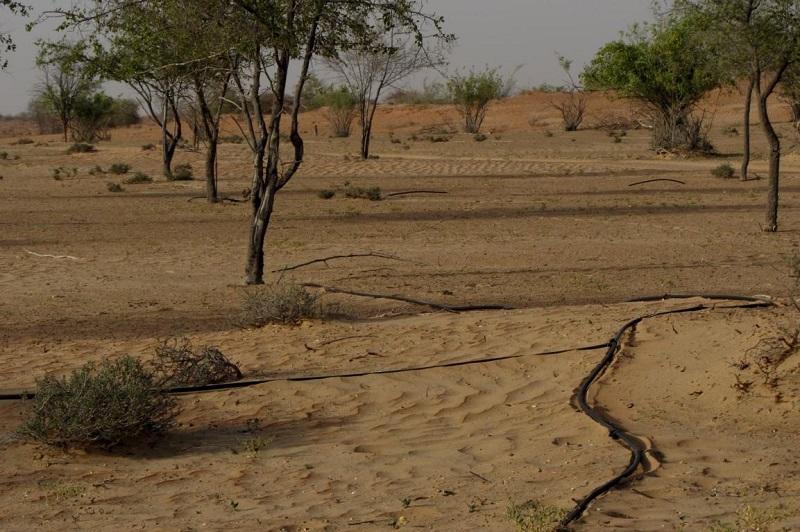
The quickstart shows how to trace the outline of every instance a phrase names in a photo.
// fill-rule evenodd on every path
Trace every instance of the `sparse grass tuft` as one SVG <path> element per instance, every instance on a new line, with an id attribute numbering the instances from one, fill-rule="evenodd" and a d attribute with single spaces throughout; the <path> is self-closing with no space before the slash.
<path id="1" fill-rule="evenodd" d="M 59 181 L 63 180 L 66 177 L 75 177 L 78 173 L 78 169 L 73 167 L 73 168 L 58 167 L 51 169 L 51 176 L 54 180 Z"/>
<path id="2" fill-rule="evenodd" d="M 487 135 L 483 133 L 476 133 L 473 135 L 473 139 L 477 142 L 482 142 L 488 139 Z"/>
<path id="3" fill-rule="evenodd" d="M 124 180 L 123 183 L 128 184 L 137 184 L 150 183 L 154 180 L 150 176 L 141 172 L 137 172 L 132 176 Z"/>
<path id="4" fill-rule="evenodd" d="M 776 522 L 786 517 L 783 513 L 773 509 L 769 510 L 763 510 L 755 508 L 748 504 L 739 508 L 736 515 L 736 519 L 734 523 L 716 523 L 710 528 L 710 532 L 766 532 L 773 529 Z"/>
<path id="5" fill-rule="evenodd" d="M 321 190 L 317 192 L 317 196 L 321 199 L 330 199 L 334 197 L 336 193 L 334 190 L 326 189 L 325 190 Z"/>
<path id="6" fill-rule="evenodd" d="M 19 431 L 20 435 L 27 439 L 53 446 L 86 448 L 93 447 L 110 448 L 123 443 L 130 443 L 161 434 L 171 427 L 178 410 L 175 400 L 157 390 L 153 377 L 137 359 L 127 356 L 116 360 L 105 360 L 98 365 L 91 363 L 73 371 L 69 377 L 48 376 L 39 381 L 29 416 Z"/>
<path id="7" fill-rule="evenodd" d="M 735 171 L 733 167 L 728 163 L 724 163 L 712 169 L 711 173 L 714 177 L 723 178 L 731 178 L 735 177 Z"/>
<path id="8" fill-rule="evenodd" d="M 73 143 L 67 150 L 66 154 L 85 153 L 92 153 L 97 151 L 93 145 L 85 143 Z"/>
<path id="9" fill-rule="evenodd" d="M 260 327 L 270 323 L 289 324 L 296 324 L 303 320 L 320 316 L 319 301 L 319 296 L 309 291 L 304 287 L 295 283 L 279 281 L 245 292 L 239 321 L 242 326 Z"/>
<path id="10" fill-rule="evenodd" d="M 509 503 L 506 514 L 509 519 L 514 522 L 516 529 L 520 532 L 550 532 L 554 531 L 567 512 L 559 507 L 543 505 L 534 501 L 528 501 L 522 504 Z"/>
<path id="11" fill-rule="evenodd" d="M 150 365 L 158 386 L 163 387 L 190 386 L 200 386 L 233 381 L 241 379 L 242 374 L 238 366 L 227 358 L 218 348 L 211 346 L 203 346 L 195 350 L 187 338 L 181 339 L 168 339 L 161 342 L 155 347 L 155 355 Z"/>
<path id="12" fill-rule="evenodd" d="M 124 188 L 118 183 L 110 182 L 107 183 L 107 188 L 109 192 L 117 193 L 119 192 L 123 192 Z"/>
<path id="13" fill-rule="evenodd" d="M 382 198 L 381 189 L 378 187 L 365 188 L 361 187 L 347 186 L 344 191 L 345 197 L 355 199 L 367 199 L 371 201 L 380 201 Z"/>
<path id="14" fill-rule="evenodd" d="M 141 146 L 142 151 L 152 151 L 156 149 L 156 148 L 155 144 L 149 143 L 142 145 L 142 148 Z"/>
<path id="15" fill-rule="evenodd" d="M 131 166 L 125 163 L 114 163 L 108 168 L 108 173 L 119 175 L 127 174 L 131 170 Z"/>
<path id="16" fill-rule="evenodd" d="M 88 171 L 89 175 L 102 175 L 106 174 L 106 172 L 101 166 L 97 165 L 96 165 Z"/>

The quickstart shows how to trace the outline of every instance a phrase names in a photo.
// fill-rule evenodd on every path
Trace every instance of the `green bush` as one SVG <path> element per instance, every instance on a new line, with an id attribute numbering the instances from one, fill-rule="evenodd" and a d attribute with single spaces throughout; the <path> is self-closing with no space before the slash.
<path id="1" fill-rule="evenodd" d="M 164 340 L 156 346 L 154 358 L 151 365 L 158 387 L 200 386 L 239 380 L 243 377 L 238 366 L 227 358 L 218 348 L 211 346 L 203 346 L 195 350 L 187 338 L 179 339 Z"/>
<path id="2" fill-rule="evenodd" d="M 128 356 L 115 360 L 106 360 L 97 365 L 90 363 L 72 372 L 70 376 L 61 378 L 49 376 L 39 381 L 35 397 L 32 401 L 31 412 L 19 432 L 24 438 L 49 445 L 63 447 L 95 447 L 110 448 L 123 443 L 133 443 L 145 438 L 162 434 L 173 425 L 178 410 L 175 400 L 157 389 L 152 375 L 134 358 Z"/>
<path id="3" fill-rule="evenodd" d="M 154 180 L 150 176 L 141 172 L 137 172 L 137 173 L 130 177 L 124 180 L 123 183 L 128 184 L 137 184 L 150 183 Z"/>
<path id="4" fill-rule="evenodd" d="M 469 133 L 478 133 L 484 120 L 486 113 L 491 102 L 504 97 L 504 87 L 511 83 L 503 80 L 496 68 L 486 68 L 481 71 L 472 70 L 467 73 L 456 73 L 448 82 L 447 86 L 453 102 L 457 110 L 464 120 L 465 131 Z"/>
<path id="5" fill-rule="evenodd" d="M 303 286 L 287 282 L 276 282 L 245 293 L 239 322 L 241 325 L 259 327 L 270 323 L 289 324 L 296 324 L 303 320 L 320 316 L 318 304 L 319 296 L 310 292 Z"/>
<path id="6" fill-rule="evenodd" d="M 97 151 L 95 147 L 91 144 L 80 142 L 78 142 L 71 145 L 67 150 L 66 154 L 85 153 L 92 153 Z"/>
<path id="7" fill-rule="evenodd" d="M 723 178 L 731 178 L 735 177 L 735 171 L 733 167 L 728 163 L 724 163 L 712 169 L 711 173 L 714 177 Z"/>
<path id="8" fill-rule="evenodd" d="M 131 170 L 131 166 L 125 163 L 114 163 L 109 167 L 108 172 L 112 174 L 119 175 L 127 174 Z"/>
<path id="9" fill-rule="evenodd" d="M 112 182 L 108 182 L 107 184 L 107 188 L 109 192 L 117 193 L 122 191 L 123 193 L 124 189 L 120 184 Z"/>
<path id="10" fill-rule="evenodd" d="M 106 171 L 101 167 L 102 166 L 96 165 L 88 171 L 89 175 L 102 175 L 106 173 Z"/>

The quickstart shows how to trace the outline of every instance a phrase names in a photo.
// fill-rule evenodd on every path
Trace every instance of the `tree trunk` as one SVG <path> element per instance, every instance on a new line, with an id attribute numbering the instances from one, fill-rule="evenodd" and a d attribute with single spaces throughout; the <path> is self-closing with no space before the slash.
<path id="1" fill-rule="evenodd" d="M 172 169 L 172 163 L 178 142 L 170 139 L 169 135 L 164 135 L 164 145 L 162 163 L 163 175 L 169 179 L 173 178 Z"/>
<path id="2" fill-rule="evenodd" d="M 780 140 L 770 120 L 768 112 L 768 100 L 776 83 L 769 85 L 763 93 L 757 88 L 759 100 L 759 113 L 763 129 L 770 146 L 768 188 L 766 218 L 766 224 L 763 231 L 770 232 L 776 232 L 778 227 L 779 187 L 780 167 L 781 149 Z"/>
<path id="3" fill-rule="evenodd" d="M 212 136 L 208 141 L 205 164 L 206 184 L 206 191 L 207 201 L 210 203 L 217 203 L 219 200 L 217 185 L 217 138 Z"/>
<path id="4" fill-rule="evenodd" d="M 369 157 L 370 144 L 371 134 L 371 126 L 372 125 L 368 124 L 362 127 L 361 144 L 361 158 L 366 161 Z"/>
<path id="5" fill-rule="evenodd" d="M 752 97 L 756 84 L 758 80 L 755 75 L 751 75 L 746 94 L 743 127 L 743 157 L 741 165 L 741 180 L 746 181 L 749 177 L 749 167 L 751 156 L 751 119 Z"/>

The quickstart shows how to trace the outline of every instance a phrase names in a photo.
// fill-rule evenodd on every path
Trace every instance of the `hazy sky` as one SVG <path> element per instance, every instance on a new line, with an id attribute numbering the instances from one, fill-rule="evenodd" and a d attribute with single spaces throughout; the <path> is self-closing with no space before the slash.
<path id="1" fill-rule="evenodd" d="M 450 68 L 490 65 L 503 65 L 507 73 L 519 64 L 523 68 L 517 73 L 518 87 L 522 88 L 545 83 L 559 84 L 563 77 L 556 59 L 556 52 L 574 60 L 576 70 L 580 68 L 602 44 L 614 38 L 631 23 L 651 19 L 651 0 L 428 0 L 429 8 L 446 18 L 446 31 L 457 34 L 458 40 L 450 59 Z M 0 114 L 12 114 L 25 110 L 32 87 L 39 77 L 34 61 L 36 51 L 33 43 L 38 39 L 52 37 L 52 24 L 40 26 L 31 33 L 25 32 L 25 21 L 11 16 L 0 7 L 0 30 L 11 33 L 18 45 L 17 53 L 11 55 L 8 71 L 0 73 Z M 58 5 L 70 5 L 70 0 L 27 0 L 37 12 Z M 108 87 L 109 94 L 116 95 L 124 89 L 118 86 Z M 437 77 L 433 72 L 422 76 L 432 80 Z"/>

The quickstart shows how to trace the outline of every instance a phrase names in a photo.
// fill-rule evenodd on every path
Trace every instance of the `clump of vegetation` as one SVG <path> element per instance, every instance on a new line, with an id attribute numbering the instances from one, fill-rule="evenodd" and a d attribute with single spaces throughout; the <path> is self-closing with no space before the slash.
<path id="1" fill-rule="evenodd" d="M 358 98 L 345 86 L 337 88 L 331 87 L 325 91 L 320 93 L 318 103 L 326 108 L 324 114 L 330 125 L 334 136 L 341 138 L 349 137 L 351 133 L 352 123 L 357 113 L 357 108 Z"/>
<path id="2" fill-rule="evenodd" d="M 296 324 L 305 319 L 314 318 L 320 316 L 319 301 L 319 296 L 310 292 L 303 286 L 294 283 L 278 281 L 245 293 L 242 306 L 240 321 L 241 325 L 259 327 L 270 323 L 287 324 Z"/>
<path id="3" fill-rule="evenodd" d="M 3 151 L 1 152 L 0 153 L 0 160 L 7 160 L 9 155 L 8 152 L 4 151 Z"/>
<path id="4" fill-rule="evenodd" d="M 244 143 L 244 139 L 242 136 L 233 134 L 235 135 L 223 136 L 222 135 L 219 139 L 220 144 L 221 143 L 236 144 L 240 144 Z"/>
<path id="5" fill-rule="evenodd" d="M 64 166 L 51 169 L 51 176 L 54 180 L 59 181 L 66 177 L 75 177 L 78 173 L 78 169 L 74 167 L 72 168 L 65 168 Z"/>
<path id="6" fill-rule="evenodd" d="M 182 163 L 174 167 L 172 174 L 169 178 L 170 181 L 188 181 L 193 180 L 193 171 L 190 163 Z"/>
<path id="7" fill-rule="evenodd" d="M 149 143 L 142 145 L 142 151 L 152 151 L 156 149 L 156 148 L 155 144 Z"/>
<path id="8" fill-rule="evenodd" d="M 114 193 L 123 192 L 124 188 L 118 183 L 112 182 L 108 182 L 107 185 L 107 190 Z"/>
<path id="9" fill-rule="evenodd" d="M 158 344 L 155 349 L 155 356 L 150 364 L 158 386 L 163 387 L 192 386 L 199 386 L 234 381 L 242 378 L 242 374 L 238 366 L 227 358 L 218 348 L 211 346 L 203 346 L 195 350 L 187 338 L 181 339 L 167 339 Z"/>
<path id="10" fill-rule="evenodd" d="M 317 196 L 321 199 L 330 199 L 334 197 L 336 193 L 334 190 L 326 189 L 325 190 L 321 190 L 317 192 Z"/>
<path id="11" fill-rule="evenodd" d="M 382 200 L 382 195 L 380 187 L 372 187 L 368 188 L 351 186 L 347 186 L 344 191 L 345 197 L 353 199 L 367 199 L 371 201 L 378 201 Z"/>
<path id="12" fill-rule="evenodd" d="M 482 142 L 488 139 L 488 136 L 482 133 L 477 133 L 473 135 L 473 139 L 477 142 Z"/>
<path id="13" fill-rule="evenodd" d="M 108 168 L 108 173 L 119 175 L 127 174 L 131 170 L 131 166 L 125 163 L 114 163 Z"/>
<path id="14" fill-rule="evenodd" d="M 126 184 L 135 184 L 150 183 L 154 180 L 150 176 L 141 172 L 137 172 L 132 176 L 122 181 Z"/>
<path id="15" fill-rule="evenodd" d="M 712 169 L 711 173 L 714 177 L 723 178 L 731 178 L 735 177 L 735 171 L 733 167 L 728 163 L 724 163 Z"/>
<path id="16" fill-rule="evenodd" d="M 85 153 L 92 153 L 97 151 L 94 145 L 86 143 L 80 142 L 76 142 L 70 146 L 67 150 L 66 154 Z"/>
<path id="17" fill-rule="evenodd" d="M 729 126 L 724 128 L 723 127 L 722 133 L 728 136 L 739 136 L 739 131 L 737 127 L 733 126 Z"/>
<path id="18" fill-rule="evenodd" d="M 585 94 L 582 88 L 573 76 L 571 71 L 572 61 L 560 55 L 558 58 L 560 66 L 565 73 L 568 79 L 568 84 L 564 90 L 564 95 L 559 102 L 553 104 L 554 108 L 558 110 L 562 117 L 562 121 L 565 131 L 571 132 L 577 131 L 583 122 L 587 111 L 587 102 Z"/>
<path id="19" fill-rule="evenodd" d="M 527 501 L 526 503 L 520 504 L 509 503 L 507 510 L 507 517 L 512 521 L 519 532 L 551 532 L 556 529 L 561 520 L 565 517 L 566 511 L 560 508 L 553 506 L 549 506 L 533 501 Z"/>
<path id="20" fill-rule="evenodd" d="M 106 174 L 106 172 L 100 165 L 96 165 L 88 171 L 89 175 L 102 175 Z"/>
<path id="21" fill-rule="evenodd" d="M 447 86 L 453 103 L 464 121 L 464 128 L 467 133 L 478 133 L 482 125 L 491 102 L 507 95 L 513 82 L 512 77 L 505 82 L 496 68 L 486 68 L 481 71 L 472 70 L 467 73 L 456 73 L 448 82 Z"/>
<path id="22" fill-rule="evenodd" d="M 127 356 L 116 360 L 105 360 L 98 365 L 91 363 L 73 371 L 70 376 L 61 378 L 49 376 L 39 381 L 30 414 L 18 433 L 26 439 L 54 446 L 87 448 L 94 447 L 110 448 L 123 443 L 132 443 L 142 439 L 160 435 L 172 426 L 178 411 L 176 401 L 158 390 L 152 374 L 146 370 L 138 360 Z"/>
<path id="23" fill-rule="evenodd" d="M 552 131 L 548 130 L 547 129 L 544 133 L 545 137 L 552 138 L 554 135 Z"/>
<path id="24" fill-rule="evenodd" d="M 30 138 L 20 138 L 10 144 L 15 145 L 23 145 L 34 144 L 34 140 Z"/>
<path id="25" fill-rule="evenodd" d="M 388 104 L 425 105 L 437 105 L 446 104 L 451 102 L 450 95 L 447 88 L 443 83 L 435 82 L 429 83 L 424 80 L 422 89 L 398 89 L 387 96 L 386 100 Z"/>
<path id="26" fill-rule="evenodd" d="M 735 523 L 717 523 L 711 527 L 710 532 L 761 532 L 771 530 L 779 520 L 785 517 L 782 513 L 775 510 L 763 510 L 755 508 L 750 505 L 744 505 L 737 511 Z"/>

